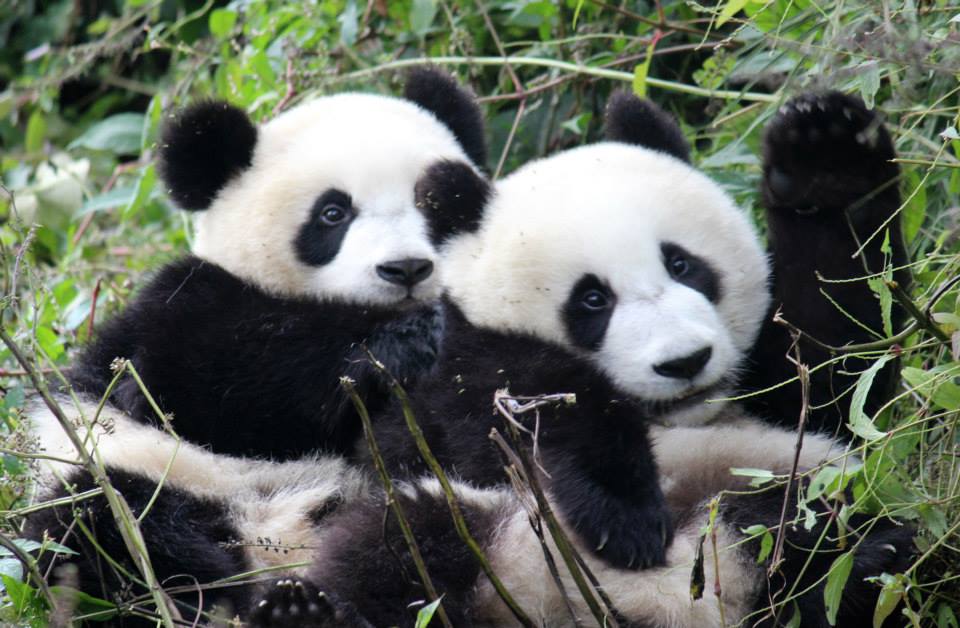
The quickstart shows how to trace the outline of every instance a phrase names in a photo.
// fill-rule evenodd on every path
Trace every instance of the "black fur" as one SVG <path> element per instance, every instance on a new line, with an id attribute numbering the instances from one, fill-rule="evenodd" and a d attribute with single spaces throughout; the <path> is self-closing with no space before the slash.
<path id="1" fill-rule="evenodd" d="M 465 163 L 451 160 L 444 160 L 430 166 L 417 182 L 415 189 L 415 205 L 427 214 L 430 233 L 432 243 L 439 244 L 453 235 L 474 232 L 479 226 L 483 211 L 492 193 L 490 183 Z"/>
<path id="2" fill-rule="evenodd" d="M 190 210 L 200 210 L 208 208 L 222 188 L 234 177 L 251 165 L 257 138 L 257 129 L 243 110 L 221 101 L 204 101 L 189 106 L 172 118 L 164 125 L 159 146 L 158 168 L 170 196 L 180 208 Z"/>
<path id="3" fill-rule="evenodd" d="M 483 115 L 473 95 L 447 73 L 435 67 L 418 67 L 408 73 L 405 86 L 404 97 L 431 112 L 445 125 L 450 129 L 472 162 L 481 168 L 486 164 L 487 150 L 484 134 Z"/>
<path id="4" fill-rule="evenodd" d="M 188 590 L 173 596 L 185 618 L 194 619 L 200 604 L 208 610 L 215 604 L 233 613 L 245 610 L 251 593 L 248 586 L 209 588 L 200 594 L 190 585 L 205 584 L 246 571 L 248 567 L 241 548 L 235 543 L 239 537 L 233 525 L 232 515 L 224 503 L 165 486 L 140 524 L 153 569 L 160 583 L 166 588 L 183 586 Z M 26 538 L 41 539 L 45 532 L 54 540 L 78 552 L 78 556 L 46 553 L 41 557 L 40 566 L 44 572 L 53 560 L 58 566 L 71 565 L 76 566 L 76 580 L 70 583 L 82 592 L 123 605 L 148 591 L 118 571 L 100 555 L 75 519 L 94 535 L 96 543 L 128 572 L 138 578 L 140 573 L 119 533 L 105 497 L 98 496 L 77 503 L 75 507 L 65 505 L 45 509 L 29 515 L 24 532 Z M 139 516 L 154 495 L 158 484 L 139 475 L 117 470 L 109 470 L 111 484 L 124 496 L 134 515 Z M 110 626 L 154 626 L 157 621 L 126 614 L 111 619 Z M 70 477 L 77 493 L 96 488 L 96 484 L 86 472 Z M 65 489 L 61 489 L 49 498 L 70 496 Z M 149 611 L 153 610 L 148 602 L 138 607 Z"/>
<path id="5" fill-rule="evenodd" d="M 337 255 L 355 214 L 350 196 L 344 192 L 331 188 L 320 195 L 315 202 L 308 219 L 300 228 L 294 243 L 298 258 L 303 263 L 312 266 L 322 266 L 333 260 Z M 324 213 L 333 207 L 338 208 L 345 217 L 342 221 L 332 224 L 325 220 Z"/>
<path id="6" fill-rule="evenodd" d="M 642 411 L 590 365 L 561 349 L 529 336 L 474 328 L 453 304 L 448 304 L 447 335 L 437 371 L 411 390 L 412 408 L 439 463 L 458 477 L 484 487 L 506 483 L 502 462 L 488 438 L 491 427 L 503 428 L 503 421 L 492 413 L 493 391 L 507 387 L 515 395 L 576 393 L 577 403 L 541 409 L 538 435 L 539 453 L 550 478 L 545 479 L 567 521 L 599 555 L 619 567 L 636 568 L 661 564 L 673 531 L 657 480 L 656 465 L 651 452 Z M 375 430 L 388 468 L 397 475 L 417 476 L 427 471 L 397 407 L 377 419 Z M 528 413 L 517 418 L 533 430 L 534 416 Z"/>
<path id="7" fill-rule="evenodd" d="M 326 523 L 324 541 L 309 572 L 298 589 L 311 601 L 322 591 L 330 604 L 328 610 L 316 618 L 297 624 L 288 623 L 291 603 L 296 604 L 299 616 L 303 605 L 291 595 L 287 583 L 266 587 L 262 593 L 268 604 L 259 606 L 252 619 L 252 626 L 278 628 L 295 625 L 305 628 L 391 626 L 414 627 L 419 603 L 428 598 L 395 517 L 382 498 L 371 498 L 332 516 Z M 419 491 L 412 497 L 398 493 L 397 498 L 412 529 L 435 589 L 443 598 L 443 605 L 454 626 L 470 626 L 475 586 L 482 573 L 473 555 L 457 534 L 445 498 Z M 461 503 L 467 526 L 481 547 L 488 547 L 502 513 L 470 507 Z"/>
<path id="8" fill-rule="evenodd" d="M 426 373 L 435 361 L 442 329 L 439 311 L 428 306 L 405 313 L 381 308 L 271 296 L 211 263 L 191 256 L 165 266 L 121 313 L 100 327 L 93 342 L 78 355 L 68 376 L 77 389 L 102 396 L 113 375 L 109 366 L 116 356 L 130 359 L 161 408 L 174 415 L 173 426 L 182 437 L 220 453 L 287 458 L 322 449 L 349 454 L 360 432 L 360 423 L 339 384 L 340 375 L 351 376 L 374 413 L 389 399 L 378 375 L 364 359 L 359 343 L 367 343 L 398 377 L 409 382 Z M 159 422 L 134 379 L 126 375 L 115 389 L 110 401 L 139 421 Z"/>
<path id="9" fill-rule="evenodd" d="M 859 277 L 883 271 L 882 233 L 864 249 L 865 262 L 850 256 L 899 207 L 898 166 L 890 161 L 894 156 L 893 145 L 879 118 L 856 98 L 833 92 L 801 95 L 787 103 L 767 128 L 764 145 L 763 189 L 773 266 L 773 304 L 748 362 L 743 387 L 749 392 L 763 389 L 796 376 L 796 367 L 785 358 L 793 341 L 785 328 L 771 321 L 774 312 L 780 307 L 785 319 L 822 342 L 836 346 L 876 339 L 841 313 L 819 291 L 828 293 L 844 310 L 870 328 L 883 333 L 880 305 L 865 281 L 826 284 L 816 279 L 817 272 L 830 281 Z M 829 401 L 856 383 L 857 372 L 867 367 L 870 362 L 851 358 L 837 368 L 825 368 L 811 374 L 811 412 L 807 429 L 835 431 L 845 422 L 849 396 L 834 404 Z M 749 410 L 777 422 L 795 426 L 799 415 L 801 396 L 799 382 L 747 400 Z M 892 360 L 879 374 L 867 401 L 866 410 L 873 413 L 889 396 L 897 366 Z M 903 266 L 907 259 L 897 218 L 889 223 L 893 267 Z M 812 366 L 828 359 L 830 354 L 808 341 L 799 343 L 803 361 Z M 893 332 L 900 330 L 904 316 L 898 306 L 893 308 Z M 904 287 L 910 281 L 906 271 L 895 271 L 894 278 Z"/>
<path id="10" fill-rule="evenodd" d="M 871 522 L 872 517 L 862 514 L 853 515 L 848 522 L 848 529 L 861 532 L 848 535 L 845 546 L 841 546 L 837 534 L 837 522 L 824 504 L 817 502 L 808 504 L 817 514 L 817 522 L 809 532 L 804 528 L 802 515 L 798 516 L 795 490 L 789 497 L 783 562 L 773 575 L 768 578 L 749 625 L 777 628 L 788 625 L 795 611 L 801 613 L 799 625 L 805 628 L 828 628 L 824 598 L 826 576 L 837 557 L 857 542 L 860 534 L 864 535 L 855 552 L 853 568 L 844 588 L 836 624 L 845 628 L 871 628 L 873 612 L 882 585 L 864 580 L 885 573 L 901 573 L 910 565 L 914 551 L 912 540 L 914 529 L 881 517 Z M 761 492 L 726 496 L 721 503 L 722 520 L 732 527 L 742 529 L 758 523 L 768 527 L 774 535 L 779 524 L 785 493 L 782 487 L 775 487 Z M 805 592 L 796 599 L 796 611 L 791 603 L 781 606 L 782 610 L 776 617 L 770 614 L 771 602 L 782 603 L 791 589 L 796 593 Z M 749 551 L 759 553 L 759 540 L 753 539 L 747 545 Z M 884 626 L 900 625 L 894 616 Z"/>
<path id="11" fill-rule="evenodd" d="M 605 133 L 608 140 L 643 146 L 669 154 L 689 163 L 690 147 L 673 117 L 661 109 L 650 100 L 642 99 L 629 92 L 621 90 L 613 93 L 607 104 L 605 116 Z"/>

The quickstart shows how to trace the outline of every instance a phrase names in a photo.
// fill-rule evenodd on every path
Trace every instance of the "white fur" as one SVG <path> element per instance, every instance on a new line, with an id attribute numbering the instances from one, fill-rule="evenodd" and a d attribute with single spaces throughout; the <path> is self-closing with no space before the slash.
<path id="1" fill-rule="evenodd" d="M 85 429 L 96 416 L 96 403 L 82 400 L 79 406 L 66 397 L 58 397 L 58 401 L 83 440 L 87 451 L 98 458 L 106 468 L 127 471 L 190 493 L 225 503 L 246 551 L 251 569 L 309 561 L 318 541 L 318 529 L 309 516 L 310 512 L 333 499 L 349 502 L 369 493 L 370 487 L 366 475 L 339 457 L 319 455 L 282 463 L 216 454 L 150 426 L 135 421 L 107 405 L 89 430 Z M 79 460 L 77 452 L 54 415 L 40 400 L 34 399 L 28 409 L 39 452 L 62 459 Z M 39 466 L 40 500 L 81 467 L 63 462 L 43 460 Z M 282 545 L 287 551 L 265 551 L 257 540 L 267 538 L 275 545 Z"/>
<path id="2" fill-rule="evenodd" d="M 429 241 L 426 220 L 414 204 L 414 184 L 428 165 L 446 158 L 470 163 L 451 131 L 431 114 L 408 100 L 368 94 L 346 93 L 317 99 L 286 112 L 261 127 L 251 166 L 220 192 L 212 206 L 197 217 L 194 253 L 277 295 L 348 299 L 351 303 L 390 304 L 406 296 L 407 290 L 378 278 L 374 267 L 380 263 L 406 258 L 436 259 L 435 248 Z M 358 215 L 349 227 L 337 257 L 322 267 L 311 267 L 298 260 L 292 243 L 318 196 L 331 187 L 350 194 Z M 412 297 L 426 302 L 439 296 L 440 281 L 435 275 L 415 286 Z"/>
<path id="3" fill-rule="evenodd" d="M 626 392 L 651 401 L 674 401 L 722 384 L 754 341 L 768 304 L 766 259 L 751 224 L 718 185 L 692 167 L 665 154 L 626 144 L 598 143 L 530 163 L 497 184 L 480 231 L 455 239 L 444 248 L 443 282 L 470 321 L 480 326 L 529 332 L 573 349 L 561 319 L 561 310 L 576 280 L 591 272 L 610 285 L 617 300 L 602 346 L 596 352 L 584 352 Z M 720 277 L 721 300 L 714 305 L 704 295 L 673 280 L 663 266 L 661 243 L 672 242 L 708 262 Z M 692 353 L 706 345 L 712 346 L 712 357 L 702 372 L 689 381 L 657 375 L 653 365 Z M 708 420 L 721 409 L 722 403 L 700 404 L 666 418 L 694 424 Z"/>

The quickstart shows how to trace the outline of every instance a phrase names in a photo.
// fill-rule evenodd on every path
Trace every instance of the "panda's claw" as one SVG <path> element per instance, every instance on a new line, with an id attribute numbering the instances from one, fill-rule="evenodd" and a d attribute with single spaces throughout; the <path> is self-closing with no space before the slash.
<path id="1" fill-rule="evenodd" d="M 367 622 L 357 614 L 351 605 L 337 603 L 328 595 L 311 582 L 297 579 L 284 578 L 277 581 L 252 611 L 248 623 L 252 628 L 371 628 Z"/>
<path id="2" fill-rule="evenodd" d="M 896 176 L 896 166 L 890 162 L 894 155 L 892 143 L 878 116 L 858 98 L 837 92 L 828 92 L 820 94 L 801 94 L 781 107 L 767 128 L 764 140 L 764 172 L 763 193 L 768 209 L 793 211 L 802 216 L 814 214 L 821 210 L 843 210 L 884 187 Z"/>

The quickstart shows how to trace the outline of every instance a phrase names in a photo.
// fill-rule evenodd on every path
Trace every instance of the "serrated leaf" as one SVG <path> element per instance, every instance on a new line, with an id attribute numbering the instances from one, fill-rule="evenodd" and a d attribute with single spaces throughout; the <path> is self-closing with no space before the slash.
<path id="1" fill-rule="evenodd" d="M 411 29 L 417 36 L 422 37 L 428 32 L 435 18 L 438 8 L 438 0 L 413 0 L 409 16 Z"/>
<path id="2" fill-rule="evenodd" d="M 209 31 L 217 38 L 223 39 L 230 35 L 237 21 L 238 12 L 228 9 L 219 8 L 212 11 L 209 18 Z"/>
<path id="3" fill-rule="evenodd" d="M 440 598 L 420 609 L 417 616 L 415 628 L 426 628 L 432 619 L 442 600 L 442 595 Z"/>
<path id="4" fill-rule="evenodd" d="M 843 590 L 852 570 L 854 557 L 852 549 L 840 555 L 831 565 L 824 590 L 824 598 L 828 621 L 831 626 L 836 625 L 836 620 L 842 597 Z"/>
<path id="5" fill-rule="evenodd" d="M 869 392 L 875 377 L 882 367 L 895 356 L 888 354 L 880 357 L 867 369 L 860 375 L 851 398 L 848 428 L 855 434 L 867 441 L 874 441 L 887 436 L 886 432 L 877 430 L 871 418 L 866 415 L 863 409 Z"/>
<path id="6" fill-rule="evenodd" d="M 143 131 L 145 116 L 139 113 L 120 113 L 109 117 L 94 125 L 68 145 L 68 149 L 83 148 L 109 151 L 119 155 L 137 154 L 140 148 Z"/>
<path id="7" fill-rule="evenodd" d="M 715 26 L 720 27 L 746 6 L 749 0 L 728 0 L 718 17 Z"/>

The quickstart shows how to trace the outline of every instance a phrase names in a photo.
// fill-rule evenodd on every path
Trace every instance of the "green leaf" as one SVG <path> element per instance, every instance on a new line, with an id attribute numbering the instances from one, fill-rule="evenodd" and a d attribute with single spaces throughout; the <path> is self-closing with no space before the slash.
<path id="1" fill-rule="evenodd" d="M 141 153 L 148 148 L 153 142 L 160 124 L 163 106 L 161 95 L 156 95 L 151 100 L 148 106 L 142 130 L 140 142 L 140 147 Z"/>
<path id="2" fill-rule="evenodd" d="M 442 600 L 442 597 L 420 609 L 418 613 L 415 628 L 426 628 L 432 619 Z"/>
<path id="3" fill-rule="evenodd" d="M 341 42 L 348 46 L 352 46 L 356 41 L 359 29 L 359 11 L 355 1 L 349 1 L 344 9 L 337 19 L 341 27 L 340 36 Z"/>
<path id="4" fill-rule="evenodd" d="M 831 626 L 836 625 L 836 619 L 842 597 L 843 590 L 852 570 L 854 557 L 853 549 L 842 554 L 833 562 L 828 573 L 824 593 L 824 598 L 828 621 Z"/>
<path id="5" fill-rule="evenodd" d="M 902 223 L 904 238 L 910 244 L 917 236 L 926 216 L 927 202 L 926 186 L 921 184 L 921 176 L 916 170 L 910 169 L 905 172 L 905 189 L 909 191 L 909 199 L 902 213 Z"/>
<path id="6" fill-rule="evenodd" d="M 946 410 L 952 411 L 960 409 L 960 385 L 954 382 L 950 376 L 956 377 L 958 370 L 958 363 L 954 363 L 936 367 L 928 371 L 912 367 L 905 367 L 902 371 L 902 377 L 913 387 L 917 388 L 918 392 L 929 397 L 937 405 Z"/>
<path id="7" fill-rule="evenodd" d="M 877 374 L 882 367 L 894 357 L 892 354 L 886 354 L 877 359 L 873 364 L 860 375 L 851 398 L 848 428 L 855 434 L 867 441 L 874 441 L 887 436 L 885 432 L 878 431 L 872 420 L 863 410 L 868 393 Z"/>
<path id="8" fill-rule="evenodd" d="M 874 61 L 868 61 L 859 65 L 857 72 L 857 81 L 859 85 L 861 97 L 868 108 L 874 108 L 876 94 L 880 87 L 880 66 L 878 62 Z"/>
<path id="9" fill-rule="evenodd" d="M 23 568 L 21 562 L 15 558 L 4 558 L 0 560 L 0 575 L 4 575 L 19 581 L 23 580 Z"/>
<path id="10" fill-rule="evenodd" d="M 109 151 L 119 155 L 129 155 L 139 153 L 144 125 L 145 115 L 138 113 L 121 113 L 109 117 L 94 125 L 68 145 L 68 149 L 83 148 Z"/>
<path id="11" fill-rule="evenodd" d="M 749 535 L 752 539 L 760 535 L 760 550 L 757 559 L 757 564 L 764 562 L 769 556 L 772 550 L 774 542 L 774 537 L 770 532 L 768 527 L 761 524 L 756 524 L 742 530 L 743 533 Z"/>
<path id="12" fill-rule="evenodd" d="M 738 12 L 742 10 L 747 4 L 749 0 L 727 0 L 726 4 L 719 15 L 716 22 L 716 26 L 719 27 L 726 23 L 730 19 Z"/>
<path id="13" fill-rule="evenodd" d="M 838 479 L 841 475 L 841 469 L 834 466 L 826 466 L 821 469 L 810 483 L 805 498 L 808 503 L 827 493 L 829 489 L 835 486 Z"/>
<path id="14" fill-rule="evenodd" d="M 94 597 L 81 591 L 65 586 L 55 586 L 50 588 L 58 600 L 65 600 L 72 603 L 75 608 L 74 615 L 84 615 L 96 613 L 104 613 L 101 617 L 92 618 L 91 621 L 104 621 L 115 616 L 115 613 L 107 613 L 104 611 L 114 611 L 117 609 L 116 605 L 108 601 Z"/>
<path id="15" fill-rule="evenodd" d="M 123 211 L 123 216 L 128 217 L 137 212 L 147 200 L 153 190 L 156 181 L 155 166 L 151 164 L 144 168 L 137 181 L 135 194 L 133 198 Z"/>
<path id="16" fill-rule="evenodd" d="M 752 478 L 750 485 L 757 487 L 773 480 L 775 476 L 771 471 L 762 469 L 750 468 L 731 468 L 730 471 L 731 475 L 748 477 Z"/>
<path id="17" fill-rule="evenodd" d="M 438 4 L 437 0 L 413 0 L 409 16 L 411 30 L 419 37 L 423 37 L 429 30 L 435 18 L 438 8 Z"/>
<path id="18" fill-rule="evenodd" d="M 108 192 L 88 199 L 78 211 L 76 215 L 80 216 L 90 213 L 127 205 L 131 202 L 137 190 L 136 186 L 115 187 Z"/>
<path id="19" fill-rule="evenodd" d="M 209 27 L 211 34 L 220 39 L 224 39 L 230 35 L 237 21 L 237 12 L 229 9 L 218 8 L 211 12 L 209 19 Z"/>
<path id="20" fill-rule="evenodd" d="M 937 613 L 937 620 L 936 625 L 940 628 L 960 628 L 960 624 L 957 618 L 951 605 L 945 602 L 941 602 L 938 606 Z"/>
<path id="21" fill-rule="evenodd" d="M 46 122 L 42 112 L 36 109 L 30 116 L 28 120 L 24 145 L 27 152 L 32 153 L 42 151 L 44 139 L 46 132 Z"/>
<path id="22" fill-rule="evenodd" d="M 890 576 L 887 574 L 880 577 L 884 584 L 878 597 L 874 611 L 872 624 L 874 628 L 881 628 L 884 622 L 894 611 L 904 595 L 904 585 L 902 580 L 898 577 Z"/>
<path id="23" fill-rule="evenodd" d="M 635 66 L 632 87 L 634 93 L 638 96 L 642 98 L 646 97 L 647 89 L 647 79 L 649 70 L 654 54 L 654 50 L 659 37 L 654 35 L 647 46 L 646 55 L 643 62 Z"/>

